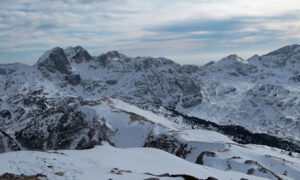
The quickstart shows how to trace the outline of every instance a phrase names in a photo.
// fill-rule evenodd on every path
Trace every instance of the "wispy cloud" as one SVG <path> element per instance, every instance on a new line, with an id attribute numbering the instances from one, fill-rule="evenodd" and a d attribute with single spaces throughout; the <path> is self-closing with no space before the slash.
<path id="1" fill-rule="evenodd" d="M 65 47 L 69 46 L 82 45 L 94 54 L 99 54 L 108 50 L 116 49 L 133 56 L 141 55 L 165 56 L 174 58 L 182 63 L 189 62 L 201 64 L 208 60 L 220 58 L 230 53 L 238 53 L 244 56 L 254 52 L 262 53 L 289 43 L 297 43 L 300 38 L 300 8 L 298 0 L 208 0 L 189 0 L 185 1 L 175 0 L 100 0 L 47 0 L 43 1 L 33 0 L 0 0 L 0 62 L 9 62 L 22 61 L 26 63 L 31 63 L 37 60 L 39 53 L 55 46 Z"/>

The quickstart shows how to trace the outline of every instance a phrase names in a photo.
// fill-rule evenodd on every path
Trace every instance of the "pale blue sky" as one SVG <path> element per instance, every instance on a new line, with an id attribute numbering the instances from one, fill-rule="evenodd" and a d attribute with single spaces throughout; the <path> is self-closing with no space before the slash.
<path id="1" fill-rule="evenodd" d="M 237 54 L 243 58 L 247 58 L 255 54 L 263 54 L 285 45 L 299 43 L 300 37 L 300 0 L 186 0 L 76 0 L 0 0 L 0 63 L 9 63 L 18 62 L 33 64 L 47 50 L 56 46 L 65 47 L 81 45 L 93 55 L 98 55 L 110 50 L 117 50 L 129 56 L 164 56 L 182 64 L 203 64 L 211 60 L 216 60 L 233 53 Z"/>

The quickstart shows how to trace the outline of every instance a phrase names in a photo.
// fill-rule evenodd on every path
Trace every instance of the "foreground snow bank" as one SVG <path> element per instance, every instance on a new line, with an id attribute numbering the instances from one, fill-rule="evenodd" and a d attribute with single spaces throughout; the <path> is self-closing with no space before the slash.
<path id="1" fill-rule="evenodd" d="M 126 179 L 143 179 L 157 177 L 154 175 L 159 175 L 168 173 L 172 175 L 179 174 L 189 175 L 197 178 L 204 179 L 210 177 L 214 177 L 220 179 L 239 179 L 243 178 L 250 179 L 264 179 L 258 177 L 245 175 L 245 174 L 229 171 L 223 171 L 191 163 L 168 153 L 160 150 L 149 148 L 131 148 L 125 149 L 117 148 L 107 145 L 103 145 L 87 150 L 75 150 L 53 151 L 42 152 L 34 151 L 28 151 L 12 152 L 0 154 L 0 174 L 9 173 L 30 175 L 41 174 L 46 175 L 48 179 Z M 172 177 L 168 177 L 158 177 L 161 179 L 169 179 Z M 175 177 L 178 179 L 183 179 L 179 177 Z"/>

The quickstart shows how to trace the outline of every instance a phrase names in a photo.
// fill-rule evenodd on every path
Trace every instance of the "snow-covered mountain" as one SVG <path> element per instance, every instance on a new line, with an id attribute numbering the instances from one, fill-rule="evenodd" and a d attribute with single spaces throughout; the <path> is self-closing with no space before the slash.
<path id="1" fill-rule="evenodd" d="M 72 47 L 65 49 L 57 47 L 48 51 L 32 66 L 18 64 L 0 65 L 0 152 L 23 151 L 0 154 L 0 174 L 6 172 L 17 174 L 35 175 L 40 173 L 52 179 L 83 179 L 87 177 L 113 177 L 113 179 L 133 178 L 137 179 L 154 177 L 164 173 L 175 174 L 183 174 L 202 179 L 210 177 L 222 179 L 255 179 L 259 177 L 273 179 L 297 179 L 300 174 L 300 162 L 299 158 L 300 146 L 300 114 L 299 87 L 300 45 L 290 45 L 262 56 L 254 56 L 246 61 L 236 55 L 231 55 L 216 62 L 211 62 L 204 66 L 180 65 L 166 58 L 139 57 L 131 58 L 114 51 L 93 57 L 83 47 Z M 146 159 L 156 158 L 155 163 L 161 163 L 157 157 L 165 156 L 163 152 L 156 150 L 145 150 L 141 147 L 150 147 L 166 151 L 193 163 L 187 163 L 170 155 L 165 155 L 171 160 L 166 164 L 169 168 L 150 168 L 151 164 L 140 167 L 131 165 L 127 167 L 121 163 L 137 157 L 137 161 L 128 164 L 140 163 Z M 79 151 L 63 151 L 69 158 L 60 157 L 62 153 L 51 153 L 33 152 L 28 150 L 87 149 L 96 145 L 95 149 Z M 66 161 L 62 176 L 55 174 L 61 165 L 60 161 Z M 127 158 L 116 161 L 105 156 L 117 156 L 118 152 Z M 73 160 L 76 156 L 87 160 L 83 164 L 75 165 L 79 160 Z M 103 171 L 90 171 L 89 168 L 98 169 L 102 163 L 110 165 L 101 167 Z M 180 166 L 178 172 L 174 170 L 174 164 L 185 164 Z M 88 154 L 99 154 L 99 160 Z M 27 155 L 37 160 L 21 158 Z M 58 159 L 58 163 L 52 162 L 51 158 Z M 42 165 L 41 157 L 46 159 Z M 173 178 L 165 176 L 156 178 Z M 11 157 L 16 160 L 11 162 Z M 277 147 L 272 148 L 263 145 Z M 118 173 L 123 174 L 119 178 Z"/>
<path id="2" fill-rule="evenodd" d="M 254 132 L 263 132 L 277 136 L 299 141 L 300 135 L 299 117 L 300 109 L 299 97 L 300 93 L 299 88 L 300 83 L 299 79 L 300 57 L 300 45 L 290 45 L 262 56 L 255 55 L 247 60 L 243 60 L 235 55 L 229 56 L 215 63 L 211 63 L 200 68 L 190 75 L 201 80 L 203 84 L 202 89 L 203 97 L 203 101 L 201 105 L 195 106 L 183 111 L 191 115 L 222 124 L 238 124 L 248 128 Z"/>

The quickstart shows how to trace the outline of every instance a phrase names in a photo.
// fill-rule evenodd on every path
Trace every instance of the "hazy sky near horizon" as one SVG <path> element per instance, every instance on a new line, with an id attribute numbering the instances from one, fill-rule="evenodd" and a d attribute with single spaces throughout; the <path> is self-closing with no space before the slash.
<path id="1" fill-rule="evenodd" d="M 294 0 L 97 0 L 4 0 L 0 0 L 0 63 L 7 63 L 20 62 L 28 64 L 33 64 L 47 50 L 57 46 L 65 47 L 81 45 L 93 55 L 98 55 L 110 50 L 117 50 L 129 56 L 164 56 L 182 64 L 203 64 L 211 60 L 217 60 L 230 54 L 237 54 L 243 58 L 247 58 L 255 54 L 263 54 L 285 45 L 300 43 L 300 0 Z"/>

